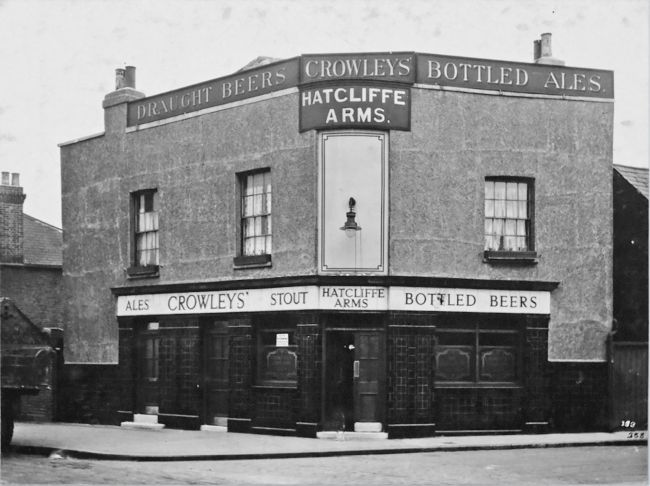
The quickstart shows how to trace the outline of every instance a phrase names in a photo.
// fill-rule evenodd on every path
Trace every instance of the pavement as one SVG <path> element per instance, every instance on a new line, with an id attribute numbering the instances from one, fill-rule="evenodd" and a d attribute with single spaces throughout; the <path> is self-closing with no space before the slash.
<path id="1" fill-rule="evenodd" d="M 15 424 L 12 448 L 15 452 L 88 459 L 151 461 L 190 460 L 220 460 L 319 457 L 355 455 L 528 448 L 628 445 L 647 445 L 648 431 L 550 434 L 514 435 L 439 436 L 424 438 L 379 440 L 344 434 L 334 439 L 319 439 L 224 432 L 180 430 L 166 428 L 161 430 L 131 429 L 115 426 L 62 423 L 32 423 L 22 422 Z"/>

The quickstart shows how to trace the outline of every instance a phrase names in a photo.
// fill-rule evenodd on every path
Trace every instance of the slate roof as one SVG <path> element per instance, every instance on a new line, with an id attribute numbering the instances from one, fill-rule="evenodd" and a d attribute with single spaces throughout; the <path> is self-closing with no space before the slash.
<path id="1" fill-rule="evenodd" d="M 640 193 L 647 199 L 649 195 L 648 184 L 648 175 L 649 173 L 648 168 L 633 167 L 615 164 L 614 165 L 614 169 Z"/>
<path id="2" fill-rule="evenodd" d="M 24 259 L 24 264 L 53 265 L 62 266 L 62 230 L 35 218 L 23 213 Z"/>

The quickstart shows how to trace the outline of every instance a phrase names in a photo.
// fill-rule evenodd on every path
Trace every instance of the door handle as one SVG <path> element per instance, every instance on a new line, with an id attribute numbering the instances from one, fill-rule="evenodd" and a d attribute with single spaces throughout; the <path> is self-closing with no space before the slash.
<path id="1" fill-rule="evenodd" d="M 359 378 L 360 363 L 359 360 L 355 360 L 353 363 L 353 377 L 355 378 Z"/>

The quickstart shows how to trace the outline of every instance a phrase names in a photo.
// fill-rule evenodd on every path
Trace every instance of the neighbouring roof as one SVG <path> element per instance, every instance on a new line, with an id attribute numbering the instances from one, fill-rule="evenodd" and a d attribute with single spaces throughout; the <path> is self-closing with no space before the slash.
<path id="1" fill-rule="evenodd" d="M 258 56 L 236 72 L 239 72 L 272 63 L 281 59 L 264 56 Z"/>
<path id="2" fill-rule="evenodd" d="M 28 215 L 23 213 L 23 236 L 24 264 L 50 265 L 62 266 L 62 230 Z"/>
<path id="3" fill-rule="evenodd" d="M 648 168 L 633 167 L 615 164 L 614 165 L 614 169 L 640 193 L 647 199 L 649 195 L 648 184 L 648 180 L 649 172 Z"/>

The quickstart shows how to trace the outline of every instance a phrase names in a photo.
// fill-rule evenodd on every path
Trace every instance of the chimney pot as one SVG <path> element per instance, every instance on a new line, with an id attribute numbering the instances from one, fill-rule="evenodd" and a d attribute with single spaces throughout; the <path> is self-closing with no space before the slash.
<path id="1" fill-rule="evenodd" d="M 125 77 L 126 71 L 124 68 L 117 68 L 115 71 L 115 90 L 118 90 L 122 88 L 126 87 Z"/>
<path id="2" fill-rule="evenodd" d="M 534 62 L 538 64 L 553 65 L 565 65 L 565 61 L 552 57 L 552 52 L 551 41 L 552 33 L 541 33 L 541 39 L 534 41 Z"/>
<path id="3" fill-rule="evenodd" d="M 10 173 L 8 172 L 2 172 L 2 185 L 10 185 Z"/>
<path id="4" fill-rule="evenodd" d="M 541 40 L 537 39 L 539 40 L 534 40 L 534 61 L 537 61 L 541 56 Z"/>
<path id="5" fill-rule="evenodd" d="M 13 186 L 20 186 L 19 177 L 19 173 L 12 173 L 12 177 L 11 184 Z"/>
<path id="6" fill-rule="evenodd" d="M 136 79 L 135 74 L 136 68 L 133 66 L 126 66 L 125 75 L 125 87 L 127 87 L 135 89 L 136 87 Z"/>
<path id="7" fill-rule="evenodd" d="M 542 33 L 541 36 L 541 57 L 552 57 L 552 50 L 551 41 L 552 33 Z"/>

